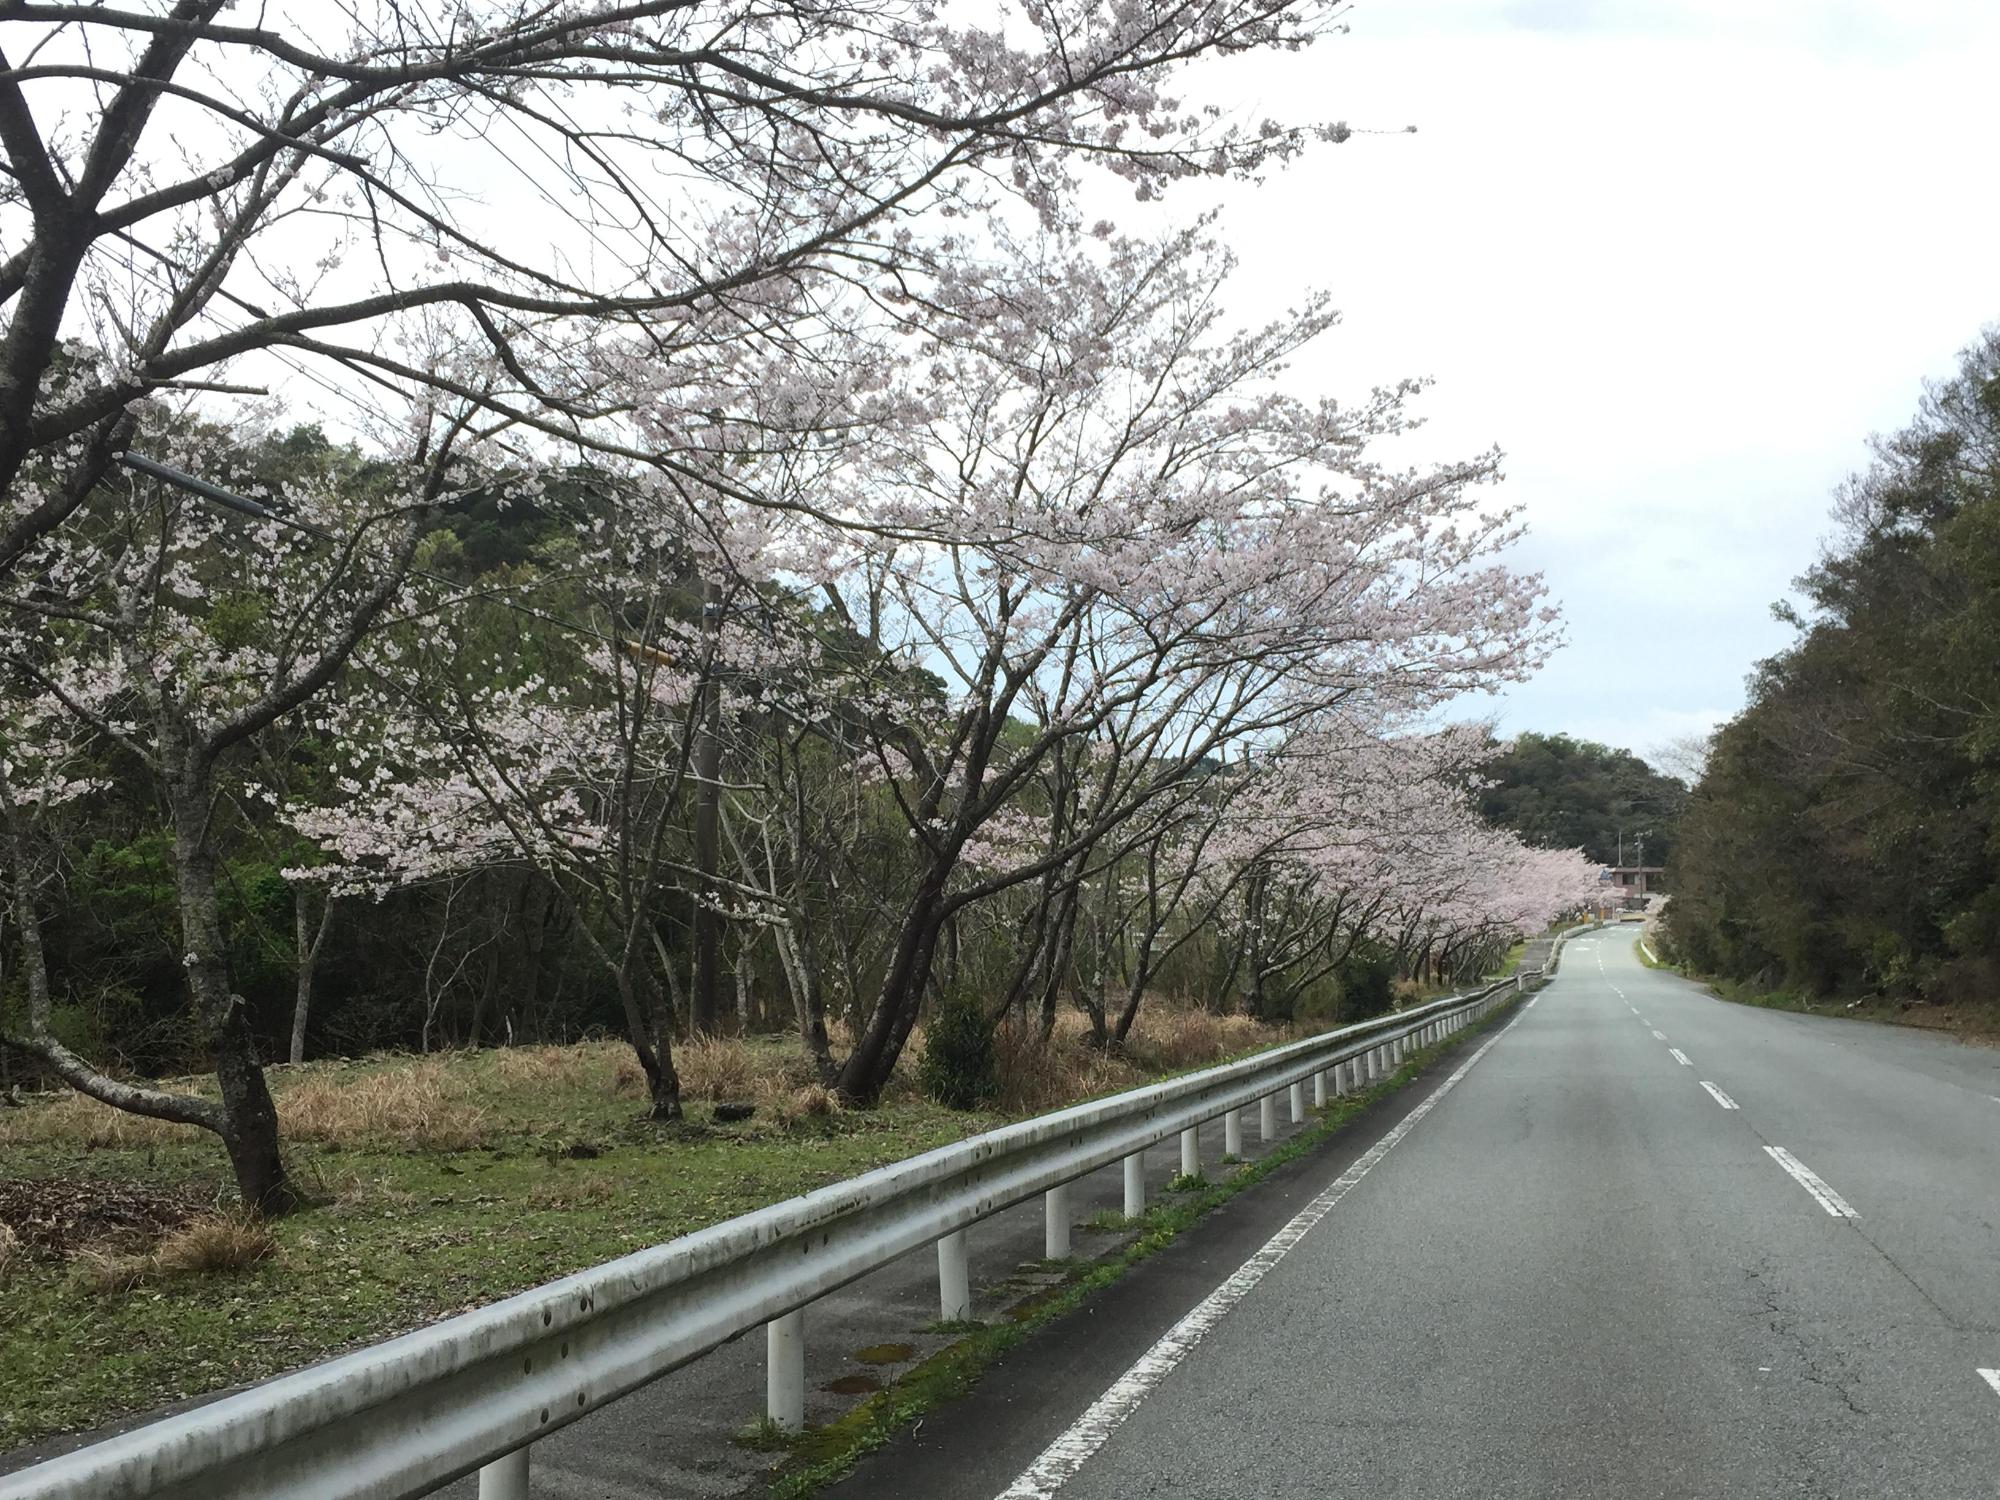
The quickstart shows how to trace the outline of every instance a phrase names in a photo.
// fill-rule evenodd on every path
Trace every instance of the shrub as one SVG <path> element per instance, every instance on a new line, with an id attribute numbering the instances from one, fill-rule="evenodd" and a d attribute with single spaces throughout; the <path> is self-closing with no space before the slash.
<path id="1" fill-rule="evenodd" d="M 1351 1022 L 1367 1019 L 1388 1011 L 1395 1000 L 1395 978 L 1393 962 L 1387 954 L 1367 945 L 1359 945 L 1341 964 L 1338 973 L 1342 999 L 1340 1019 Z"/>
<path id="2" fill-rule="evenodd" d="M 999 1085 L 993 1030 L 974 1002 L 955 998 L 938 1008 L 927 1027 L 919 1070 L 919 1085 L 928 1097 L 947 1108 L 972 1110 L 996 1097 Z"/>

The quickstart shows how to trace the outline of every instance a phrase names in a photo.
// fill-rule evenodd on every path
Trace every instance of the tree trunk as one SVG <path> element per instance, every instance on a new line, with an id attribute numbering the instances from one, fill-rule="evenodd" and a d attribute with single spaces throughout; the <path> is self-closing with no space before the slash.
<path id="1" fill-rule="evenodd" d="M 187 785 L 192 778 L 186 765 L 174 767 L 169 801 L 175 828 L 177 882 L 186 975 L 195 1010 L 206 1035 L 221 1092 L 224 1141 L 245 1207 L 266 1215 L 286 1214 L 301 1204 L 288 1179 L 281 1152 L 277 1116 L 240 998 L 230 988 L 216 888 L 214 858 L 207 842 L 208 800 L 205 787 Z"/>
<path id="2" fill-rule="evenodd" d="M 875 1005 L 839 1075 L 839 1092 L 851 1103 L 869 1107 L 879 1099 L 917 1017 L 944 920 L 941 910 L 944 884 L 954 860 L 936 860 L 912 897 L 901 925 L 896 947 L 878 990 Z"/>
<path id="3" fill-rule="evenodd" d="M 318 923 L 311 923 L 308 887 L 301 884 L 295 892 L 295 1003 L 288 1059 L 293 1064 L 304 1062 L 307 1025 L 312 1001 L 316 967 L 332 923 L 334 900 L 330 895 L 323 897 Z"/>
<path id="4" fill-rule="evenodd" d="M 696 799 L 694 826 L 695 858 L 698 876 L 694 917 L 694 972 L 690 1012 L 690 1030 L 700 1035 L 716 1031 L 720 1018 L 721 915 L 717 910 L 718 892 L 715 883 L 720 857 L 720 686 L 717 676 L 722 605 L 721 584 L 710 580 L 705 586 L 702 627 L 707 649 L 705 677 L 696 711 L 691 759 Z"/>

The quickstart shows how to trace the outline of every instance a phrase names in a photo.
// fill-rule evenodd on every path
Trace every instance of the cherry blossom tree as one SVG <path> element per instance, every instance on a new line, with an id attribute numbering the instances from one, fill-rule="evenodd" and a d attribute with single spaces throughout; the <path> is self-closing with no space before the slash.
<path id="1" fill-rule="evenodd" d="M 1079 164 L 1099 163 L 1149 198 L 1179 177 L 1248 173 L 1345 128 L 1230 122 L 1174 92 L 1187 64 L 1206 55 L 1302 47 L 1336 25 L 1336 0 L 1186 0 L 1138 9 L 1110 0 L 1035 0 L 971 23 L 910 0 L 772 8 L 722 0 L 454 0 L 451 4 L 377 0 L 238 17 L 226 0 L 134 0 L 127 5 L 18 0 L 0 9 L 0 218 L 8 251 L 0 257 L 0 571 L 85 502 L 130 437 L 133 401 L 175 387 L 226 394 L 292 369 L 337 391 L 447 395 L 480 408 L 485 430 L 550 436 L 671 465 L 672 455 L 634 446 L 626 388 L 604 361 L 607 328 L 624 328 L 661 363 L 703 359 L 721 307 L 731 340 L 801 343 L 822 325 L 809 286 L 890 276 L 934 237 L 922 226 L 1004 196 L 1049 219 L 1065 215 Z M 81 340 L 100 358 L 63 367 L 63 339 Z"/>
<path id="2" fill-rule="evenodd" d="M 825 529 L 826 589 L 878 652 L 934 670 L 946 683 L 946 708 L 928 725 L 878 724 L 874 747 L 923 864 L 875 1003 L 839 1078 L 851 1098 L 877 1095 L 917 1017 L 935 957 L 955 913 L 1085 854 L 1139 811 L 1184 789 L 1191 769 L 1364 696 L 1409 712 L 1533 667 L 1546 634 L 1537 581 L 1509 575 L 1494 557 L 1513 537 L 1507 515 L 1481 515 L 1472 492 L 1495 472 L 1492 457 L 1407 474 L 1385 468 L 1369 447 L 1406 429 L 1411 384 L 1377 390 L 1356 407 L 1304 400 L 1279 388 L 1286 359 L 1334 321 L 1323 300 L 1271 325 L 1231 335 L 1217 298 L 1228 256 L 1199 229 L 1157 242 L 1054 236 L 1014 251 L 1011 277 L 984 276 L 931 309 L 930 340 L 908 367 L 910 402 L 928 414 L 851 477 L 842 514 L 861 520 Z M 1060 832 L 1031 857 L 967 874 L 966 852 L 1068 748 L 1096 736 L 1103 752 L 1077 763 L 1080 793 Z"/>
<path id="3" fill-rule="evenodd" d="M 53 1047 L 41 1027 L 10 1041 L 41 1057 L 72 1085 L 109 1104 L 201 1126 L 221 1136 L 245 1205 L 272 1214 L 296 1205 L 258 1052 L 227 969 L 213 828 L 218 802 L 231 780 L 255 782 L 250 747 L 258 735 L 308 709 L 338 676 L 362 640 L 403 597 L 412 554 L 429 513 L 454 476 L 453 444 L 462 423 L 423 432 L 414 463 L 373 491 L 336 483 L 299 487 L 255 524 L 170 485 L 120 483 L 122 510 L 108 523 L 82 524 L 81 516 L 42 536 L 26 555 L 32 586 L 0 599 L 0 669 L 17 701 L 24 756 L 49 763 L 58 746 L 84 734 L 154 782 L 172 834 L 178 916 L 190 1007 L 215 1067 L 219 1098 L 196 1102 L 134 1088 Z M 27 860 L 16 832 L 16 890 L 28 910 Z M 213 454 L 223 447 L 197 427 L 184 436 L 190 447 Z"/>

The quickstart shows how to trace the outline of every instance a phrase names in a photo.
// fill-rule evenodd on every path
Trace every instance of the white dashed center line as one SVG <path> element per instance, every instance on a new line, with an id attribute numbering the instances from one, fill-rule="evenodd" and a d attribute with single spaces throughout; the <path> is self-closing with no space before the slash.
<path id="1" fill-rule="evenodd" d="M 1820 1178 L 1783 1147 L 1765 1146 L 1765 1150 L 1785 1171 L 1806 1188 L 1831 1216 L 1851 1219 L 1859 1217 L 1854 1209 Z"/>
<path id="2" fill-rule="evenodd" d="M 1653 1029 L 1652 1034 L 1654 1038 L 1663 1041 L 1667 1040 L 1665 1034 L 1661 1031 L 1657 1029 Z"/>
<path id="3" fill-rule="evenodd" d="M 1977 1372 L 1994 1390 L 1996 1394 L 2000 1394 L 2000 1369 L 1980 1368 Z"/>
<path id="4" fill-rule="evenodd" d="M 1713 1083 L 1708 1081 L 1701 1081 L 1701 1085 L 1725 1110 L 1736 1110 L 1740 1107 Z"/>
<path id="5" fill-rule="evenodd" d="M 1691 1061 L 1679 1048 L 1670 1048 L 1670 1053 L 1676 1060 L 1680 1064 L 1684 1066 L 1691 1066 Z"/>

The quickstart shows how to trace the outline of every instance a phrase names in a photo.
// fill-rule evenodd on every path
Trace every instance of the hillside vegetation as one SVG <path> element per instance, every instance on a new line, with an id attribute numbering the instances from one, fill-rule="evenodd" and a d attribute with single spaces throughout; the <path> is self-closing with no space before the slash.
<path id="1" fill-rule="evenodd" d="M 1758 667 L 1746 711 L 1720 730 L 1680 828 L 1665 935 L 1678 961 L 1749 988 L 1801 997 L 1876 997 L 1891 1007 L 1992 1007 L 2000 1002 L 2000 331 L 1990 331 L 1964 353 L 1956 373 L 1927 390 L 1911 425 L 1876 443 L 1873 466 L 1841 488 L 1833 510 L 1837 531 L 1821 563 L 1797 581 L 1805 607 L 1780 611 L 1799 628 L 1796 643 Z"/>

